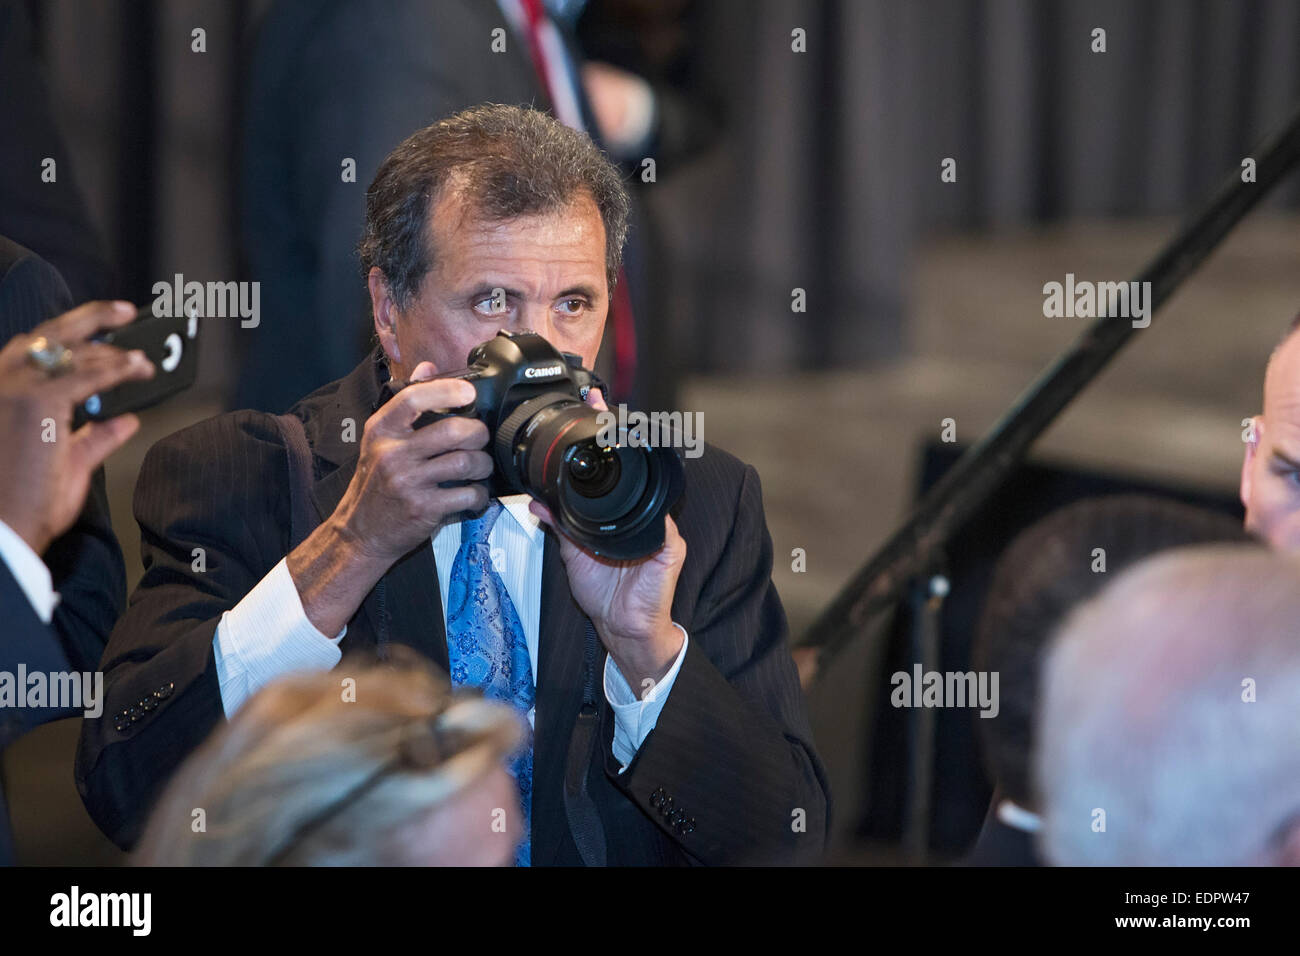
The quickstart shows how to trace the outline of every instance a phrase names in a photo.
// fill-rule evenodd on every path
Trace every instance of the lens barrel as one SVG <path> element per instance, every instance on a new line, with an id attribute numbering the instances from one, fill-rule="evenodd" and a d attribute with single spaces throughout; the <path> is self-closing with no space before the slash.
<path id="1" fill-rule="evenodd" d="M 684 483 L 681 459 L 673 449 L 632 446 L 624 441 L 608 446 L 600 442 L 602 427 L 597 410 L 577 398 L 558 392 L 549 392 L 522 402 L 498 427 L 494 444 L 498 466 L 507 481 L 545 503 L 561 528 L 591 552 L 617 559 L 641 558 L 663 546 L 665 516 L 680 494 Z"/>

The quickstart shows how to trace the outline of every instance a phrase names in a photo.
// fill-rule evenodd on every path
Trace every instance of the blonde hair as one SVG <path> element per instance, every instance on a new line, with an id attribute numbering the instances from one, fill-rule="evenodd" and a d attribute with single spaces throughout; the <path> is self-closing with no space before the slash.
<path id="1" fill-rule="evenodd" d="M 346 658 L 334 671 L 285 677 L 260 691 L 189 758 L 163 794 L 133 860 L 142 865 L 192 866 L 251 865 L 391 865 L 405 862 L 405 835 L 426 820 L 428 812 L 501 766 L 523 737 L 523 725 L 511 707 L 472 696 L 452 698 L 445 679 L 417 657 L 399 648 L 388 662 Z"/>

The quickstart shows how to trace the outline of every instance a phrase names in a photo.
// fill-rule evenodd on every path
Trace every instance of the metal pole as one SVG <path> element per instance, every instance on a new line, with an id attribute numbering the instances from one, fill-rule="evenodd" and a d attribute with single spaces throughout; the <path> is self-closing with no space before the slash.
<path id="1" fill-rule="evenodd" d="M 982 506 L 1024 456 L 1030 445 L 1095 377 L 1138 330 L 1128 320 L 1112 317 L 1099 318 L 1031 384 L 999 422 L 955 463 L 925 496 L 912 516 L 854 576 L 810 628 L 798 646 L 819 649 L 813 678 L 860 633 L 874 614 L 894 604 L 911 579 L 929 570 L 933 552 Z M 1239 169 L 1228 175 L 1209 201 L 1138 275 L 1135 281 L 1151 283 L 1150 313 L 1154 314 L 1218 245 L 1227 234 L 1300 160 L 1300 112 L 1298 108 L 1283 128 L 1266 139 L 1251 155 L 1256 161 L 1256 180 L 1245 182 Z"/>

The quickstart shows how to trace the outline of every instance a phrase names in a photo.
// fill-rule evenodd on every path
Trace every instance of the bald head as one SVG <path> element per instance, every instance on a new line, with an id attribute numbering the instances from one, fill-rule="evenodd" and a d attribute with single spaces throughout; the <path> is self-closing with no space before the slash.
<path id="1" fill-rule="evenodd" d="M 1064 865 L 1300 865 L 1300 642 L 1300 567 L 1295 560 L 1252 547 L 1219 545 L 1170 552 L 1137 565 L 1072 614 L 1061 631 L 1045 666 L 1035 776 L 1043 817 L 1042 848 L 1049 861 Z"/>
<path id="2" fill-rule="evenodd" d="M 1299 315 L 1287 335 L 1275 349 L 1267 365 L 1263 398 L 1263 413 L 1252 420 L 1253 439 L 1246 442 L 1240 487 L 1241 500 L 1246 510 L 1246 527 L 1280 550 L 1300 552 L 1300 333 Z"/>

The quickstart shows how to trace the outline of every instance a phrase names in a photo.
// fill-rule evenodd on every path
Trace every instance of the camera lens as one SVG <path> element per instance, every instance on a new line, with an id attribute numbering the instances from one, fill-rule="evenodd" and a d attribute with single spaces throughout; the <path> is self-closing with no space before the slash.
<path id="1" fill-rule="evenodd" d="M 577 447 L 569 458 L 567 464 L 570 480 L 570 485 L 576 493 L 587 498 L 598 498 L 608 493 L 618 484 L 622 471 L 618 457 L 611 448 L 602 448 L 598 446 L 584 445 Z"/>
<path id="2" fill-rule="evenodd" d="M 497 429 L 493 444 L 504 485 L 513 490 L 522 490 L 544 502 L 557 520 L 561 529 L 598 554 L 620 559 L 639 558 L 663 545 L 664 517 L 681 492 L 683 477 L 681 461 L 672 449 L 650 448 L 611 440 L 596 410 L 572 394 L 548 392 L 527 399 L 514 408 Z"/>
<path id="3" fill-rule="evenodd" d="M 557 488 L 569 516 L 604 526 L 627 522 L 637 517 L 650 475 L 648 449 L 623 446 L 602 446 L 593 438 L 576 441 L 566 454 L 565 469 Z"/>

